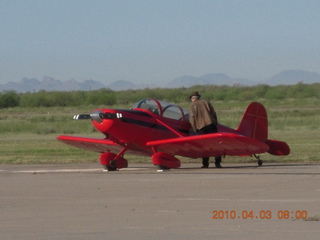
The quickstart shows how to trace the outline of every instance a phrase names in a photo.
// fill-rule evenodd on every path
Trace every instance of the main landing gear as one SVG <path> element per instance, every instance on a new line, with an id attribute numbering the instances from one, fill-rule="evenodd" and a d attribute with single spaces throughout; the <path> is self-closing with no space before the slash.
<path id="1" fill-rule="evenodd" d="M 127 168 L 128 166 L 128 162 L 123 156 L 124 152 L 128 149 L 125 148 L 117 155 L 113 153 L 109 152 L 102 153 L 100 156 L 100 163 L 104 166 L 105 170 L 110 171 L 115 171 L 118 169 L 123 168 Z M 152 155 L 152 160 L 154 165 L 157 166 L 160 171 L 166 170 L 170 170 L 172 168 L 179 168 L 180 166 L 180 160 L 169 154 L 161 152 L 157 152 Z"/>
<path id="2" fill-rule="evenodd" d="M 118 169 L 123 168 L 127 168 L 128 166 L 128 162 L 123 156 L 124 151 L 122 151 L 117 155 L 115 154 L 110 152 L 106 152 L 101 154 L 100 157 L 100 163 L 104 166 L 105 170 L 110 171 L 115 171 Z"/>
<path id="3" fill-rule="evenodd" d="M 162 171 L 171 169 L 172 168 L 179 168 L 180 166 L 180 160 L 169 154 L 161 152 L 157 152 L 153 154 L 152 157 L 153 164 L 157 166 L 158 167 L 158 171 Z"/>

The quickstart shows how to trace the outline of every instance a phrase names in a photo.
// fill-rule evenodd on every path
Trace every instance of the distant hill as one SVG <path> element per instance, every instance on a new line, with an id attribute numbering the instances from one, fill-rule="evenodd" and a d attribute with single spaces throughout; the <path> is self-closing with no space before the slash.
<path id="1" fill-rule="evenodd" d="M 274 85 L 284 84 L 282 85 L 292 85 L 296 84 L 300 82 L 307 84 L 316 83 L 320 83 L 320 74 L 315 72 L 311 72 L 300 70 L 285 70 L 274 76 L 262 82 L 258 82 L 252 81 L 248 79 L 232 78 L 227 75 L 222 73 L 210 74 L 204 75 L 199 77 L 189 76 L 184 76 L 174 79 L 168 83 L 165 87 L 169 88 L 190 87 L 196 85 L 217 85 L 240 86 L 250 86 L 259 84 L 263 83 L 271 86 Z"/>
<path id="2" fill-rule="evenodd" d="M 119 80 L 107 85 L 108 88 L 113 90 L 115 91 L 119 91 L 131 89 L 133 90 L 149 88 L 155 88 L 159 87 L 153 84 L 135 84 L 131 82 L 123 80 Z"/>
<path id="3" fill-rule="evenodd" d="M 19 82 L 9 82 L 0 86 L 0 92 L 9 90 L 13 90 L 20 93 L 33 92 L 38 92 L 42 90 L 49 91 L 78 91 L 76 90 L 84 91 L 97 90 L 102 88 L 106 88 L 111 89 L 115 91 L 118 91 L 130 89 L 137 90 L 135 89 L 155 88 L 159 86 L 148 84 L 135 84 L 128 81 L 121 80 L 113 82 L 108 85 L 105 85 L 98 81 L 91 80 L 87 80 L 82 82 L 77 82 L 74 78 L 64 82 L 54 79 L 50 77 L 44 77 L 42 81 L 40 81 L 34 78 L 24 78 Z"/>
<path id="4" fill-rule="evenodd" d="M 270 85 L 277 85 L 281 84 L 286 85 L 292 85 L 301 82 L 308 84 L 317 82 L 320 83 L 320 73 L 297 70 L 286 70 L 262 82 L 255 82 L 248 79 L 233 78 L 223 73 L 216 73 L 203 75 L 199 77 L 188 75 L 176 78 L 161 86 L 161 87 L 170 88 L 190 87 L 196 85 L 216 85 L 239 86 L 250 86 L 260 84 L 262 83 Z M 64 82 L 51 78 L 53 77 L 44 77 L 42 81 L 40 81 L 34 78 L 24 78 L 19 82 L 9 82 L 0 86 L 0 92 L 8 90 L 14 90 L 21 93 L 30 92 L 37 92 L 41 90 L 52 91 L 74 91 L 79 90 L 84 91 L 97 90 L 103 88 L 107 88 L 116 91 L 120 91 L 130 89 L 137 90 L 135 89 L 155 88 L 160 87 L 153 84 L 145 83 L 147 84 L 137 84 L 123 80 L 113 82 L 108 85 L 105 85 L 98 81 L 92 80 L 88 80 L 81 82 L 77 82 L 74 78 Z"/>
<path id="5" fill-rule="evenodd" d="M 0 91 L 10 90 L 14 90 L 21 93 L 32 92 L 37 92 L 42 90 L 51 91 L 71 91 L 80 90 L 84 91 L 95 90 L 105 88 L 105 85 L 97 81 L 91 80 L 87 80 L 80 83 L 73 79 L 64 82 L 54 79 L 50 77 L 44 77 L 42 81 L 32 78 L 24 78 L 19 82 L 11 82 L 1 85 L 0 86 Z"/>
<path id="6" fill-rule="evenodd" d="M 319 74 L 315 72 L 311 72 L 299 70 L 285 70 L 287 71 L 283 71 L 267 80 L 265 83 L 269 85 L 281 85 L 279 84 L 286 85 L 292 85 L 301 82 L 307 84 L 315 83 L 316 82 L 320 82 L 320 74 Z"/>
<path id="7" fill-rule="evenodd" d="M 213 74 L 209 74 L 203 75 L 199 77 L 189 76 L 184 76 L 174 79 L 168 83 L 165 87 L 169 88 L 190 87 L 196 85 L 227 85 L 231 86 L 238 85 L 253 85 L 254 83 L 247 79 L 234 79 L 225 74 L 221 73 L 215 73 Z"/>

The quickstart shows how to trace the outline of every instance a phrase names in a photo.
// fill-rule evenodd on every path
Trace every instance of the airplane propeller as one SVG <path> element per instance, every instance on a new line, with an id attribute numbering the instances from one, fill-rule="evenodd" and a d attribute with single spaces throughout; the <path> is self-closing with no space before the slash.
<path id="1" fill-rule="evenodd" d="M 82 114 L 74 115 L 73 119 L 76 120 L 85 120 L 89 119 L 93 120 L 97 122 L 102 122 L 103 119 L 114 119 L 118 118 L 118 119 L 122 118 L 122 114 L 120 113 L 107 113 L 109 112 L 104 113 L 101 111 L 97 111 L 90 114 Z"/>

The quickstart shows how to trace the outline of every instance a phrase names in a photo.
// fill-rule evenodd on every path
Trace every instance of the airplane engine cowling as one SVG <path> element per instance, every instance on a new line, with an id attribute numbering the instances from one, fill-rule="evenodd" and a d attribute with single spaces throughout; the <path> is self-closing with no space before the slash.
<path id="1" fill-rule="evenodd" d="M 158 152 L 152 155 L 152 160 L 155 166 L 156 165 L 157 165 L 168 168 L 179 168 L 180 166 L 180 160 L 171 155 L 162 152 Z"/>

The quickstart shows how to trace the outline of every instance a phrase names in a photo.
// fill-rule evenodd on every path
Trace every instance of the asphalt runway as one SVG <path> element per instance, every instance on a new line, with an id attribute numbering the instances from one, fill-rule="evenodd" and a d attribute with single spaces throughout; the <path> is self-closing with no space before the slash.
<path id="1" fill-rule="evenodd" d="M 235 239 L 239 240 L 256 239 L 320 239 L 320 164 L 276 164 L 259 167 L 249 164 L 224 164 L 222 169 L 211 168 L 207 169 L 200 169 L 200 164 L 184 164 L 181 168 L 159 173 L 152 165 L 129 165 L 129 169 L 113 172 L 103 172 L 98 164 L 82 165 L 0 165 L 0 240 L 7 240 L 80 239 L 134 239 L 138 240 L 149 239 L 185 239 Z"/>

